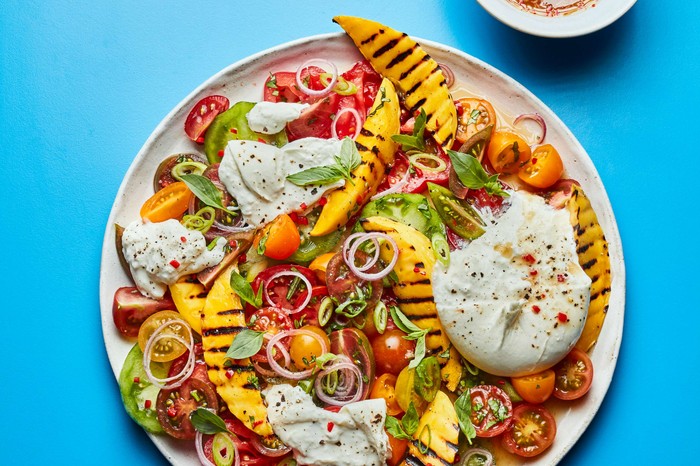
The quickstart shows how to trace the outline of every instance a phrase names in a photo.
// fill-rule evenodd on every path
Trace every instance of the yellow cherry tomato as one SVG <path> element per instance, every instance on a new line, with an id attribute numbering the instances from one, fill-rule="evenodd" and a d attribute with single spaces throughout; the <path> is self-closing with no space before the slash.
<path id="1" fill-rule="evenodd" d="M 518 173 L 519 178 L 526 183 L 537 188 L 548 188 L 556 183 L 562 176 L 564 169 L 562 160 L 558 152 L 553 146 L 546 144 L 535 148 L 529 161 L 522 167 Z"/>
<path id="2" fill-rule="evenodd" d="M 184 182 L 175 182 L 158 191 L 144 203 L 140 211 L 142 219 L 154 222 L 162 222 L 169 219 L 177 219 L 185 213 L 193 196 L 192 192 Z"/>
<path id="3" fill-rule="evenodd" d="M 527 402 L 537 404 L 542 403 L 548 399 L 553 393 L 555 386 L 555 372 L 549 369 L 538 373 L 526 376 L 518 377 L 513 377 L 511 380 L 513 386 L 519 395 Z"/>
<path id="4" fill-rule="evenodd" d="M 292 337 L 290 345 L 290 357 L 295 366 L 300 370 L 307 370 L 315 365 L 314 360 L 324 353 L 321 343 L 316 338 L 306 335 L 296 335 Z M 330 349 L 330 341 L 328 336 L 323 329 L 312 325 L 301 326 L 301 329 L 310 331 L 316 334 L 325 342 L 327 350 Z"/>
<path id="5" fill-rule="evenodd" d="M 330 260 L 336 253 L 327 253 L 319 256 L 314 259 L 309 265 L 309 269 L 313 271 L 320 280 L 325 283 L 326 279 L 326 272 L 328 264 Z"/>
<path id="6" fill-rule="evenodd" d="M 370 399 L 383 399 L 386 401 L 387 409 L 387 415 L 396 416 L 403 412 L 397 401 L 395 389 L 397 379 L 395 375 L 388 373 L 384 373 L 377 378 L 372 386 L 370 394 Z"/>
<path id="7" fill-rule="evenodd" d="M 492 135 L 487 151 L 487 156 L 490 163 L 494 170 L 499 173 L 517 173 L 523 165 L 531 158 L 531 150 L 528 144 L 522 137 L 515 133 L 507 131 L 496 131 Z"/>
<path id="8" fill-rule="evenodd" d="M 281 260 L 287 259 L 290 256 L 297 250 L 301 243 L 301 238 L 296 225 L 289 215 L 283 214 L 277 217 L 269 224 L 263 228 L 259 234 L 255 237 L 253 245 L 256 249 L 261 250 L 263 255 L 272 259 Z"/>
<path id="9" fill-rule="evenodd" d="M 157 329 L 167 322 L 173 321 L 161 334 L 163 337 L 155 341 L 152 345 L 150 355 L 152 361 L 159 362 L 166 362 L 171 361 L 182 355 L 186 351 L 186 347 L 175 338 L 169 338 L 168 335 L 181 338 L 185 341 L 189 341 L 190 335 L 187 325 L 179 313 L 171 310 L 167 310 L 157 312 L 146 319 L 140 328 L 138 336 L 138 342 L 141 350 L 145 353 L 146 346 L 148 341 Z"/>

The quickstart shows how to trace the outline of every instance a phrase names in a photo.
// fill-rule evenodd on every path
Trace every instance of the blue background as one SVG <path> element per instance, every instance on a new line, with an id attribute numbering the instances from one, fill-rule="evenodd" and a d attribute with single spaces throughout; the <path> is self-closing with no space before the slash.
<path id="1" fill-rule="evenodd" d="M 597 418 L 563 463 L 574 465 L 603 464 L 647 464 L 662 453 L 670 463 L 689 464 L 696 449 L 698 411 L 696 378 L 700 366 L 699 329 L 696 171 L 698 167 L 698 110 L 700 106 L 700 1 L 664 2 L 641 0 L 624 18 L 604 30 L 581 38 L 557 40 L 532 37 L 502 26 L 471 0 L 404 2 L 297 2 L 273 0 L 253 2 L 137 1 L 1 1 L 0 6 L 0 116 L 3 175 L 0 190 L 5 210 L 0 215 L 5 281 L 2 303 L 4 366 L 1 385 L 0 464 L 13 464 L 18 457 L 25 464 L 162 464 L 166 462 L 140 429 L 125 415 L 102 341 L 98 297 L 101 242 L 112 202 L 129 164 L 156 125 L 185 96 L 208 77 L 249 54 L 301 36 L 340 30 L 330 19 L 337 13 L 373 18 L 413 35 L 455 46 L 499 68 L 529 88 L 563 119 L 590 154 L 607 188 L 622 235 L 628 275 L 624 338 L 614 379 Z"/>

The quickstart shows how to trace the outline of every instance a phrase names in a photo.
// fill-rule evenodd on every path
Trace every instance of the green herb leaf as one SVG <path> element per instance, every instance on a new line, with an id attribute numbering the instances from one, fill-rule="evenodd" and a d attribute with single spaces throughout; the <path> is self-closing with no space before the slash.
<path id="1" fill-rule="evenodd" d="M 416 116 L 414 124 L 413 132 L 411 136 L 402 134 L 392 135 L 392 140 L 398 143 L 402 144 L 402 148 L 404 151 L 413 150 L 418 150 L 422 152 L 426 152 L 426 147 L 424 137 L 425 126 L 427 121 L 427 116 L 424 109 L 421 107 L 420 113 Z"/>
<path id="2" fill-rule="evenodd" d="M 277 88 L 276 75 L 270 72 L 270 77 L 268 81 L 265 83 L 266 87 L 275 89 Z"/>
<path id="3" fill-rule="evenodd" d="M 216 414 L 205 408 L 200 407 L 191 412 L 190 416 L 190 420 L 195 429 L 203 434 L 212 435 L 218 433 L 229 433 L 229 432 L 223 419 Z"/>
<path id="4" fill-rule="evenodd" d="M 470 445 L 472 444 L 472 440 L 476 437 L 476 431 L 471 419 L 471 397 L 470 392 L 467 388 L 463 394 L 458 397 L 454 404 L 457 415 L 460 428 L 466 437 Z"/>
<path id="5" fill-rule="evenodd" d="M 475 109 L 471 111 L 469 121 L 468 119 L 467 126 L 471 124 L 476 124 L 481 113 L 478 109 Z"/>
<path id="6" fill-rule="evenodd" d="M 194 194 L 199 199 L 207 205 L 222 210 L 228 211 L 222 202 L 222 198 L 221 193 L 211 180 L 201 175 L 193 174 L 188 174 L 181 177 L 188 187 Z"/>
<path id="7" fill-rule="evenodd" d="M 379 110 L 383 107 L 386 102 L 390 102 L 391 100 L 386 97 L 386 89 L 382 86 L 379 91 L 381 95 L 381 99 L 379 105 L 370 112 L 367 116 L 367 118 L 371 117 L 372 116 Z"/>
<path id="8" fill-rule="evenodd" d="M 351 138 L 347 137 L 343 139 L 339 155 L 335 156 L 336 164 L 310 168 L 287 176 L 286 179 L 299 186 L 316 185 L 323 185 L 333 183 L 341 179 L 346 179 L 352 183 L 352 176 L 351 172 L 361 164 L 361 157 L 354 142 Z"/>
<path id="9" fill-rule="evenodd" d="M 397 306 L 390 306 L 390 311 L 392 318 L 399 329 L 408 334 L 419 332 L 423 331 L 407 318 Z"/>
<path id="10" fill-rule="evenodd" d="M 426 345 L 425 338 L 430 329 L 421 329 L 410 321 L 400 310 L 397 306 L 391 306 L 390 311 L 392 318 L 399 329 L 407 333 L 403 338 L 416 341 L 416 348 L 414 354 L 414 359 L 409 364 L 409 368 L 414 368 L 418 366 L 425 356 L 426 352 Z"/>
<path id="11" fill-rule="evenodd" d="M 499 422 L 505 421 L 508 417 L 508 410 L 504 404 L 500 401 L 493 398 L 489 398 L 488 403 L 489 407 L 491 411 Z"/>
<path id="12" fill-rule="evenodd" d="M 248 329 L 245 329 L 237 334 L 226 354 L 226 357 L 232 359 L 242 359 L 250 357 L 254 355 L 262 348 L 264 332 L 261 332 Z"/>
<path id="13" fill-rule="evenodd" d="M 411 401 L 407 410 L 401 421 L 401 425 L 407 434 L 412 435 L 417 431 L 419 424 L 419 417 L 416 409 L 413 402 Z"/>
<path id="14" fill-rule="evenodd" d="M 418 366 L 425 356 L 426 352 L 426 343 L 425 338 L 426 332 L 419 336 L 416 340 L 416 346 L 413 360 L 409 364 L 408 368 L 414 368 Z"/>
<path id="15" fill-rule="evenodd" d="M 230 281 L 230 285 L 233 291 L 244 301 L 257 308 L 262 307 L 262 294 L 263 288 L 261 285 L 256 296 L 249 282 L 235 270 L 231 272 Z"/>
<path id="16" fill-rule="evenodd" d="M 388 433 L 397 439 L 412 440 L 412 437 L 406 433 L 402 426 L 400 421 L 396 418 L 392 416 L 387 416 L 385 422 L 385 427 Z"/>
<path id="17" fill-rule="evenodd" d="M 494 195 L 498 195 L 502 197 L 508 197 L 508 193 L 502 189 L 498 180 L 498 175 L 489 176 L 477 159 L 471 155 L 450 150 L 446 150 L 449 156 L 456 174 L 464 186 L 471 189 L 476 189 L 485 188 L 488 193 Z"/>

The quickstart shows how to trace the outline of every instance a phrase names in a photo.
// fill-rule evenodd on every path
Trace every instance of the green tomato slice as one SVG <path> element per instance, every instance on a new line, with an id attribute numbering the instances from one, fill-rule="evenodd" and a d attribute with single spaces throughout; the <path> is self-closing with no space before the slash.
<path id="1" fill-rule="evenodd" d="M 476 210 L 466 201 L 458 198 L 448 189 L 433 183 L 428 183 L 428 188 L 429 194 L 437 212 L 444 223 L 458 235 L 467 240 L 473 240 L 481 236 L 484 232 L 485 224 Z"/>

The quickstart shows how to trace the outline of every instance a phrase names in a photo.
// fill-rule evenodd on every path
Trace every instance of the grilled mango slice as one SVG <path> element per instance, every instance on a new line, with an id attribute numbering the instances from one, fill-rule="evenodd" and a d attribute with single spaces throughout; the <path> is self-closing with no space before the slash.
<path id="1" fill-rule="evenodd" d="M 189 325 L 198 333 L 201 334 L 201 312 L 205 304 L 207 295 L 207 290 L 203 284 L 186 279 L 184 279 L 174 284 L 169 286 L 170 293 L 174 303 L 178 311 Z"/>
<path id="2" fill-rule="evenodd" d="M 574 231 L 580 265 L 592 281 L 589 307 L 586 322 L 580 338 L 576 344 L 577 348 L 586 352 L 591 349 L 598 339 L 608 309 L 611 287 L 610 261 L 607 241 L 589 200 L 579 186 L 573 184 L 571 196 L 567 203 Z"/>
<path id="3" fill-rule="evenodd" d="M 361 157 L 361 163 L 351 174 L 352 182 L 347 181 L 343 187 L 331 192 L 316 224 L 310 233 L 311 236 L 323 236 L 331 233 L 343 227 L 354 213 L 358 211 L 365 201 L 374 195 L 385 174 L 387 167 L 392 164 L 397 146 L 390 136 L 399 132 L 400 126 L 400 111 L 399 100 L 393 84 L 385 78 L 380 86 L 380 90 L 355 142 Z"/>
<path id="4" fill-rule="evenodd" d="M 458 121 L 454 102 L 449 93 L 445 77 L 437 62 L 433 59 L 412 39 L 407 35 L 376 22 L 361 18 L 348 16 L 337 16 L 332 19 L 343 28 L 356 45 L 361 53 L 372 65 L 376 71 L 393 82 L 405 101 L 406 106 L 412 115 L 423 107 L 427 116 L 426 129 L 443 148 L 451 148 L 454 141 Z"/>
<path id="5" fill-rule="evenodd" d="M 434 399 L 429 405 L 419 421 L 419 425 L 412 441 L 408 444 L 408 454 L 402 465 L 414 466 L 419 465 L 454 464 L 458 449 L 459 427 L 457 413 L 449 397 L 444 392 L 439 391 Z"/>
<path id="6" fill-rule="evenodd" d="M 225 355 L 236 335 L 246 328 L 245 313 L 239 297 L 231 288 L 229 283 L 231 271 L 236 269 L 235 263 L 222 272 L 212 286 L 202 310 L 201 330 L 204 358 L 208 368 L 209 379 L 217 388 L 217 392 L 227 404 L 230 411 L 249 428 L 261 436 L 268 436 L 274 434 L 267 420 L 267 410 L 259 390 L 251 381 L 257 374 L 248 359 L 234 361 L 226 359 Z"/>
<path id="7" fill-rule="evenodd" d="M 436 355 L 440 361 L 442 378 L 450 392 L 455 390 L 462 374 L 462 368 L 458 352 L 451 345 L 438 317 L 432 289 L 431 276 L 436 259 L 429 239 L 419 231 L 414 228 L 384 217 L 375 216 L 359 220 L 365 231 L 386 233 L 396 241 L 399 249 L 399 257 L 394 269 L 399 281 L 392 286 L 401 310 L 414 324 L 423 329 L 431 329 L 426 338 L 426 347 L 428 355 Z M 382 258 L 387 261 L 391 253 L 390 246 L 382 247 Z"/>

